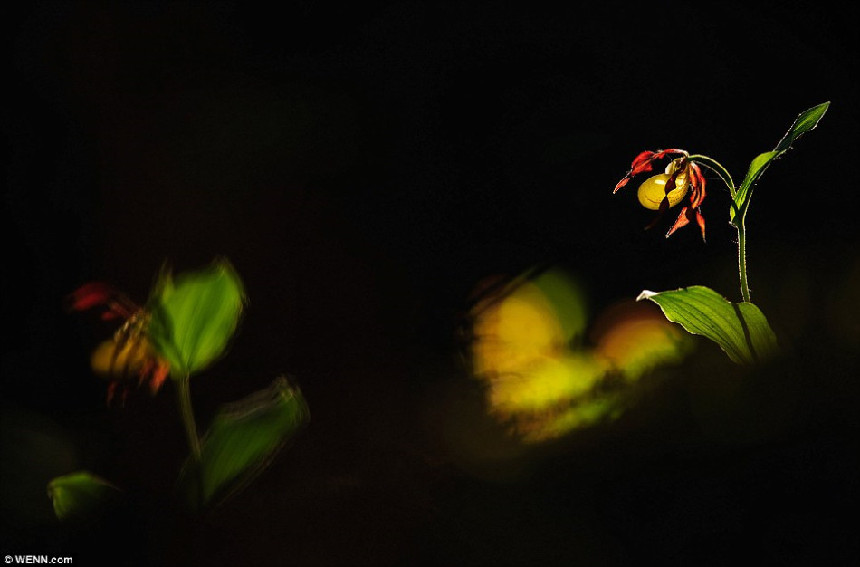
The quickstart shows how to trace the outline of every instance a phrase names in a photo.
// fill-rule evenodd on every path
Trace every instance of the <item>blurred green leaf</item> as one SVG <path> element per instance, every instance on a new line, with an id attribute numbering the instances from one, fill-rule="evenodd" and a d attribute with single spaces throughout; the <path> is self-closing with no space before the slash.
<path id="1" fill-rule="evenodd" d="M 202 506 L 216 500 L 223 500 L 240 489 L 264 469 L 287 440 L 309 420 L 309 410 L 299 391 L 291 387 L 285 378 L 277 378 L 269 388 L 254 393 L 240 401 L 226 405 L 220 410 L 203 440 L 200 462 L 190 456 L 183 469 L 180 483 L 194 506 Z"/>
<path id="2" fill-rule="evenodd" d="M 797 140 L 803 134 L 814 129 L 829 107 L 830 102 L 825 102 L 802 112 L 796 119 L 773 151 L 763 153 L 752 160 L 749 169 L 734 198 L 735 207 L 731 208 L 730 221 L 733 225 L 737 225 L 743 217 L 748 209 L 751 196 L 754 185 L 774 159 L 776 159 L 791 148 L 791 144 Z"/>
<path id="3" fill-rule="evenodd" d="M 118 494 L 118 489 L 106 481 L 86 471 L 80 471 L 66 475 L 57 477 L 50 481 L 47 487 L 47 492 L 52 501 L 54 510 L 57 517 L 62 520 L 73 519 L 82 519 L 90 517 L 112 504 Z"/>
<path id="4" fill-rule="evenodd" d="M 687 288 L 657 293 L 644 290 L 636 300 L 647 299 L 659 305 L 668 320 L 681 324 L 684 329 L 691 333 L 704 336 L 716 342 L 727 354 L 732 361 L 743 364 L 761 362 L 774 355 L 778 349 L 776 337 L 763 314 L 758 307 L 749 302 L 735 303 L 730 302 L 714 291 L 704 286 L 692 286 Z"/>
<path id="5" fill-rule="evenodd" d="M 156 351 L 171 364 L 171 374 L 175 377 L 200 371 L 222 355 L 237 326 L 245 301 L 242 282 L 227 260 L 218 260 L 208 269 L 179 275 L 175 281 L 169 273 L 162 275 L 150 300 L 149 308 L 151 319 L 148 328 L 148 335 Z"/>
<path id="6" fill-rule="evenodd" d="M 542 273 L 533 279 L 532 283 L 536 285 L 551 306 L 561 328 L 565 340 L 570 342 L 583 334 L 587 325 L 587 304 L 581 287 L 575 280 L 562 270 L 554 269 Z"/>

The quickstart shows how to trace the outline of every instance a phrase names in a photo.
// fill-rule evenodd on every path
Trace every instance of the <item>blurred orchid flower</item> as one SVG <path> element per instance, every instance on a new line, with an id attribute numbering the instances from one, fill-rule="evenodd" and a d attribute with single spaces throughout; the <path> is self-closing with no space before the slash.
<path id="1" fill-rule="evenodd" d="M 152 394 L 156 394 L 164 383 L 169 373 L 169 363 L 156 355 L 146 335 L 149 314 L 126 296 L 107 284 L 99 282 L 92 282 L 83 285 L 69 296 L 69 308 L 74 311 L 82 311 L 97 308 L 101 309 L 100 318 L 105 321 L 118 320 L 123 321 L 122 325 L 114 334 L 113 338 L 100 343 L 93 352 L 91 358 L 91 366 L 94 372 L 108 380 L 107 403 L 110 404 L 119 390 L 122 402 L 126 400 L 131 384 L 136 381 L 138 386 L 147 383 Z"/>

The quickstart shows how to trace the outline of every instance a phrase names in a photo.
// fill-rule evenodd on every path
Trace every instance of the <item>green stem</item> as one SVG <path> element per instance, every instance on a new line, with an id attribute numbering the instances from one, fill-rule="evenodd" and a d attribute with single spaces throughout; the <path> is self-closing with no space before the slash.
<path id="1" fill-rule="evenodd" d="M 738 233 L 738 249 L 739 267 L 741 294 L 744 302 L 750 302 L 750 293 L 748 285 L 746 263 L 745 240 L 745 227 L 743 217 L 741 217 L 739 222 L 736 226 Z"/>
<path id="2" fill-rule="evenodd" d="M 191 452 L 195 460 L 199 461 L 201 457 L 201 447 L 200 440 L 197 433 L 197 429 L 190 396 L 190 377 L 187 373 L 178 380 L 180 410 L 183 423 Z"/>
<path id="3" fill-rule="evenodd" d="M 729 189 L 733 201 L 736 195 L 736 190 L 730 174 L 721 164 L 712 158 L 699 154 L 689 155 L 689 160 L 705 167 L 717 174 Z"/>

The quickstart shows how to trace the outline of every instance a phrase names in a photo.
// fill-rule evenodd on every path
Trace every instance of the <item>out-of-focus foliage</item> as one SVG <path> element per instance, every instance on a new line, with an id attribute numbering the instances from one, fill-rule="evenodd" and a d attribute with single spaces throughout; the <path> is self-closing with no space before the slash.
<path id="1" fill-rule="evenodd" d="M 113 503 L 118 493 L 118 489 L 106 481 L 86 471 L 81 471 L 54 478 L 48 485 L 47 494 L 51 498 L 56 516 L 61 520 L 72 519 L 85 519 L 94 515 Z"/>
<path id="2" fill-rule="evenodd" d="M 690 349 L 692 341 L 676 326 L 667 324 L 657 311 L 652 309 L 642 309 L 641 303 L 623 302 L 602 312 L 593 326 L 595 356 L 605 361 L 629 383 L 635 382 L 652 370 L 665 364 L 681 362 Z"/>
<path id="3" fill-rule="evenodd" d="M 268 388 L 254 393 L 242 400 L 226 405 L 220 410 L 202 441 L 202 449 L 199 462 L 191 456 L 183 468 L 180 483 L 193 506 L 198 507 L 224 499 L 241 488 L 265 468 L 283 445 L 309 418 L 308 408 L 300 392 L 289 385 L 286 379 L 278 378 Z"/>
<path id="4" fill-rule="evenodd" d="M 647 299 L 659 305 L 668 320 L 681 324 L 688 332 L 704 336 L 719 344 L 733 362 L 747 364 L 765 361 L 775 355 L 778 350 L 777 339 L 765 317 L 758 307 L 749 302 L 731 303 L 716 292 L 704 286 L 692 286 L 678 290 L 657 293 L 646 291 L 639 295 L 639 299 Z"/>
<path id="5" fill-rule="evenodd" d="M 21 409 L 10 405 L 3 405 L 0 413 L 0 511 L 5 520 L 19 527 L 25 527 L 43 524 L 56 518 L 51 505 L 45 501 L 45 488 L 50 479 L 81 468 L 80 455 L 72 434 L 49 418 L 34 411 Z"/>
<path id="6" fill-rule="evenodd" d="M 586 308 L 577 284 L 559 272 L 543 274 L 533 281 L 526 281 L 509 294 L 485 306 L 480 305 L 474 319 L 473 334 L 477 339 L 473 346 L 474 366 L 476 374 L 492 373 L 501 375 L 514 373 L 526 366 L 533 366 L 543 360 L 556 358 L 576 336 L 581 335 L 584 330 L 586 321 Z"/>
<path id="7" fill-rule="evenodd" d="M 202 370 L 223 353 L 238 324 L 245 302 L 242 282 L 227 260 L 218 260 L 208 269 L 180 275 L 175 279 L 168 273 L 162 274 L 148 305 L 151 317 L 147 330 L 151 343 L 160 356 L 170 362 L 171 376 L 175 378 Z"/>
<path id="8" fill-rule="evenodd" d="M 227 259 L 219 259 L 206 269 L 173 277 L 167 270 L 161 274 L 144 308 L 139 307 L 108 285 L 96 282 L 84 285 L 71 295 L 72 309 L 80 310 L 100 306 L 104 308 L 103 318 L 123 320 L 112 340 L 101 343 L 92 356 L 92 369 L 116 383 L 137 376 L 142 383 L 151 374 L 150 385 L 154 393 L 169 374 L 176 381 L 181 416 L 191 453 L 180 474 L 180 484 L 193 508 L 199 509 L 226 498 L 264 469 L 282 446 L 309 418 L 308 409 L 298 389 L 291 387 L 283 377 L 275 380 L 270 387 L 224 407 L 216 416 L 205 436 L 200 439 L 191 401 L 189 384 L 192 375 L 204 369 L 223 354 L 238 325 L 246 300 L 242 282 Z M 52 480 L 49 489 L 58 518 L 80 515 L 94 508 L 112 486 L 88 473 L 76 473 Z M 109 402 L 114 389 L 109 389 Z"/>
<path id="9" fill-rule="evenodd" d="M 676 326 L 670 324 L 655 310 L 616 311 L 613 319 L 603 321 L 594 345 L 584 343 L 584 333 L 588 321 L 585 295 L 577 282 L 560 270 L 550 270 L 522 283 L 511 290 L 478 303 L 473 312 L 473 329 L 472 358 L 474 375 L 485 384 L 489 411 L 497 419 L 508 424 L 512 433 L 529 443 L 561 436 L 575 429 L 619 416 L 631 385 L 656 366 L 680 360 L 687 351 L 688 339 Z"/>
<path id="10" fill-rule="evenodd" d="M 834 339 L 838 344 L 843 345 L 851 349 L 860 350 L 860 254 L 855 253 L 855 257 L 846 261 L 846 270 L 844 276 L 834 283 L 828 304 L 827 311 L 828 325 L 834 329 Z"/>

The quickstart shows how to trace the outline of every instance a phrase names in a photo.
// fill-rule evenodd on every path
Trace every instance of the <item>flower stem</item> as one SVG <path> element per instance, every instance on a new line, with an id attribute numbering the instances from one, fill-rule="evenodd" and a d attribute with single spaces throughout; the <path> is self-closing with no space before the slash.
<path id="1" fill-rule="evenodd" d="M 178 380 L 180 410 L 183 423 L 191 452 L 195 460 L 199 461 L 201 457 L 201 449 L 200 440 L 197 433 L 197 429 L 190 396 L 190 375 L 187 373 Z"/>
<path id="2" fill-rule="evenodd" d="M 738 247 L 739 269 L 741 293 L 744 302 L 750 302 L 750 293 L 748 285 L 746 263 L 745 240 L 745 226 L 742 215 L 740 221 L 736 226 L 738 233 Z"/>

